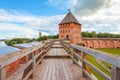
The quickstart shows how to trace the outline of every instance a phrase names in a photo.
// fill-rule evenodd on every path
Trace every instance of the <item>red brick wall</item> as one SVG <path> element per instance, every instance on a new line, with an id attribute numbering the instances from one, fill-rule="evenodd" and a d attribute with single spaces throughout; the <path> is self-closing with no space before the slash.
<path id="1" fill-rule="evenodd" d="M 85 46 L 91 48 L 89 47 L 94 48 L 120 48 L 120 40 L 114 39 L 106 39 L 108 38 L 104 39 L 98 39 L 100 38 L 96 39 L 89 39 L 91 38 L 87 39 L 83 39 L 82 41 L 81 34 L 81 24 L 77 24 L 72 22 L 70 23 L 59 24 L 59 39 L 63 39 L 67 38 L 68 35 L 68 37 L 70 42 L 76 44 L 84 44 Z"/>
<path id="2" fill-rule="evenodd" d="M 91 48 L 89 47 L 96 48 L 120 48 L 120 40 L 114 39 L 102 39 L 104 40 L 99 39 L 99 38 L 94 40 L 89 38 L 90 39 L 83 39 L 82 41 L 85 46 L 86 47 Z"/>
<path id="3" fill-rule="evenodd" d="M 73 43 L 79 43 L 81 40 L 81 25 L 80 24 L 72 23 L 68 23 L 66 24 L 60 24 L 59 27 L 59 39 L 63 39 L 67 38 L 68 35 L 68 39 Z"/>
<path id="4" fill-rule="evenodd" d="M 10 76 L 20 68 L 20 65 L 26 63 L 28 60 L 28 56 L 26 56 L 22 57 L 21 59 L 19 59 L 12 63 L 6 66 L 6 78 L 10 77 Z"/>
<path id="5" fill-rule="evenodd" d="M 34 55 L 37 55 L 39 52 L 39 50 L 35 50 L 34 53 Z"/>
<path id="6" fill-rule="evenodd" d="M 10 76 L 16 71 L 20 68 L 20 60 L 18 60 L 6 66 L 6 77 L 8 78 Z"/>

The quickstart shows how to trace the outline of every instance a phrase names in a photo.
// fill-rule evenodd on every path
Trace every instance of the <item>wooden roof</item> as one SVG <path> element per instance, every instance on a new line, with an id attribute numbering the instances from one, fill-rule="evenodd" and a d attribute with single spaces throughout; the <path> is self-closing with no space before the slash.
<path id="1" fill-rule="evenodd" d="M 73 15 L 69 10 L 69 12 L 60 23 L 60 24 L 71 23 L 71 22 L 75 23 L 80 24 L 77 19 L 73 16 Z"/>

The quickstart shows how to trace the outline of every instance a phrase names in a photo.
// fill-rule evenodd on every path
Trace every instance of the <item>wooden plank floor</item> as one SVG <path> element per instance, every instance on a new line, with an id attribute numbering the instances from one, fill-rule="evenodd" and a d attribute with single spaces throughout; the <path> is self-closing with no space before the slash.
<path id="1" fill-rule="evenodd" d="M 73 65 L 73 61 L 70 59 L 44 59 L 41 65 L 38 65 L 36 69 L 34 71 L 33 76 L 33 80 L 86 80 L 86 79 L 82 77 L 82 72 L 74 63 Z"/>
<path id="2" fill-rule="evenodd" d="M 53 56 L 57 56 L 66 55 L 67 56 L 68 55 L 66 51 L 62 48 L 52 48 L 48 51 L 47 56 L 49 55 L 50 57 L 50 55 Z"/>
<path id="3" fill-rule="evenodd" d="M 54 48 L 56 47 L 57 48 L 62 48 L 62 45 L 60 45 L 56 44 L 51 46 Z"/>
<path id="4" fill-rule="evenodd" d="M 86 79 L 82 77 L 82 72 L 78 67 L 77 65 L 73 64 L 72 58 L 71 60 L 70 58 L 60 59 L 52 58 L 54 59 L 49 58 L 51 59 L 47 58 L 49 59 L 43 59 L 41 64 L 38 65 L 35 69 L 33 73 L 33 80 L 86 80 Z M 57 55 L 55 56 L 60 55 L 58 56 L 63 55 L 68 55 L 66 51 L 62 48 L 52 48 L 48 51 L 47 55 Z"/>

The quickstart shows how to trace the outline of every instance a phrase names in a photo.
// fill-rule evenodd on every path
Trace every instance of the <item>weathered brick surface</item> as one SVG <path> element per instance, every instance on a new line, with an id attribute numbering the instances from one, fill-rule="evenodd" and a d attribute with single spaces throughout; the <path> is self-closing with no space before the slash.
<path id="1" fill-rule="evenodd" d="M 85 40 L 85 39 L 82 40 L 84 45 L 86 46 L 84 47 L 93 48 L 120 48 L 120 40 L 116 39 L 102 39 L 104 40 L 99 39 L 99 38 L 94 40 L 89 38 L 90 39 Z"/>
<path id="2" fill-rule="evenodd" d="M 28 56 L 26 56 L 22 57 L 21 59 L 19 59 L 16 61 L 6 66 L 6 77 L 8 78 L 10 76 L 20 68 L 20 65 L 26 63 L 28 60 Z"/>
<path id="3" fill-rule="evenodd" d="M 80 36 L 81 32 L 81 26 L 80 28 L 81 25 L 80 24 L 72 23 L 68 23 L 64 24 L 60 24 L 59 27 L 59 39 L 68 39 L 73 43 L 79 43 L 81 40 L 81 34 Z"/>
<path id="4" fill-rule="evenodd" d="M 8 65 L 7 64 L 6 71 L 6 76 L 7 78 L 20 68 L 20 60 L 18 60 L 14 62 Z"/>
<path id="5" fill-rule="evenodd" d="M 37 55 L 39 52 L 39 50 L 35 50 L 34 53 L 34 55 Z"/>

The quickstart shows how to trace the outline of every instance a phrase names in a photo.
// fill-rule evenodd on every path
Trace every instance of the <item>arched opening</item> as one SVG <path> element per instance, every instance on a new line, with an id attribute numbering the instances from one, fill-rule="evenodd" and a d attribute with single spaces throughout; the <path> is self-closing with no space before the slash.
<path id="1" fill-rule="evenodd" d="M 120 47 L 117 47 L 117 49 L 120 49 Z"/>
<path id="2" fill-rule="evenodd" d="M 90 48 L 93 48 L 91 45 Z"/>
<path id="3" fill-rule="evenodd" d="M 69 35 L 66 35 L 66 39 L 69 40 Z"/>
<path id="4" fill-rule="evenodd" d="M 81 43 L 80 44 L 76 44 L 79 45 L 85 47 L 85 44 Z"/>
<path id="5" fill-rule="evenodd" d="M 86 48 L 87 46 L 88 48 L 88 42 L 86 40 L 84 44 Z"/>

